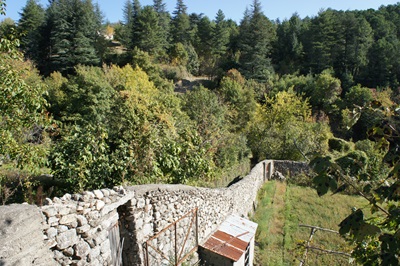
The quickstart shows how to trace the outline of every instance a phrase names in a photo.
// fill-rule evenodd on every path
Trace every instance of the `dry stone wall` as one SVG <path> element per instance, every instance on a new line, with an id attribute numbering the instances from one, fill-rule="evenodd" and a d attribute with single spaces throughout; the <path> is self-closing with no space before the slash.
<path id="1" fill-rule="evenodd" d="M 171 243 L 175 233 L 174 229 L 162 230 L 189 212 L 197 208 L 198 237 L 200 244 L 223 222 L 228 215 L 233 213 L 246 217 L 255 209 L 258 190 L 272 175 L 276 166 L 274 161 L 267 160 L 256 165 L 246 177 L 227 188 L 212 189 L 191 187 L 182 185 L 147 185 L 97 190 L 80 194 L 66 194 L 61 198 L 47 199 L 45 207 L 28 206 L 38 213 L 35 222 L 41 226 L 28 229 L 41 237 L 37 249 L 45 250 L 48 256 L 43 256 L 47 261 L 43 264 L 41 260 L 34 264 L 19 264 L 27 265 L 116 265 L 118 250 L 116 243 L 124 242 L 121 248 L 123 265 L 143 265 L 149 256 L 145 256 L 144 243 L 153 236 L 158 234 L 158 238 L 151 243 L 166 254 L 172 254 L 175 247 Z M 11 252 L 7 252 L 0 242 L 0 265 L 14 265 L 15 257 Z M 186 227 L 192 224 L 189 220 L 182 220 L 176 231 L 176 238 L 191 240 Z M 14 227 L 7 228 L 7 224 L 0 224 L 0 232 L 7 230 L 4 234 L 8 236 L 11 230 L 19 230 Z M 295 169 L 286 169 L 292 172 L 297 171 L 297 166 L 289 162 L 287 166 Z M 3 211 L 4 207 L 0 207 L 0 222 L 4 220 Z M 285 169 L 286 162 L 279 162 L 279 169 Z M 167 259 L 161 256 L 160 261 L 151 265 L 162 265 L 162 260 Z M 21 247 L 27 253 L 33 252 L 29 248 Z"/>
<path id="2" fill-rule="evenodd" d="M 283 174 L 286 178 L 290 178 L 292 176 L 303 173 L 307 173 L 311 171 L 311 170 L 308 164 L 304 162 L 291 161 L 283 160 L 277 160 L 273 161 L 275 171 L 278 171 Z"/>

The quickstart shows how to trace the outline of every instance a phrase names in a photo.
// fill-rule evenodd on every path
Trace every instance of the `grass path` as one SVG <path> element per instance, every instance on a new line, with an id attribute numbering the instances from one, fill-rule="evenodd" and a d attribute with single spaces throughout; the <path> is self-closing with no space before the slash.
<path id="1" fill-rule="evenodd" d="M 260 194 L 261 203 L 257 209 L 257 212 L 255 216 L 256 221 L 260 220 L 263 222 L 259 224 L 259 229 L 257 233 L 258 246 L 259 246 L 257 258 L 255 265 L 264 265 L 265 261 L 269 261 L 269 265 L 282 265 L 284 254 L 284 249 L 282 248 L 284 245 L 285 207 L 285 198 L 287 186 L 286 183 L 278 182 L 269 182 L 266 187 Z M 263 204 L 267 202 L 267 205 Z"/>

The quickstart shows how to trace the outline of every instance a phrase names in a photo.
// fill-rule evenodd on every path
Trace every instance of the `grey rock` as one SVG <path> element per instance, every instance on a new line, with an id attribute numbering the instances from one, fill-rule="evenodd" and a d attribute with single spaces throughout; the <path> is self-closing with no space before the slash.
<path id="1" fill-rule="evenodd" d="M 60 198 L 56 197 L 53 198 L 53 203 L 58 204 L 62 204 L 62 200 L 61 202 Z"/>
<path id="2" fill-rule="evenodd" d="M 54 254 L 54 258 L 58 260 L 62 259 L 64 257 L 63 253 L 57 250 L 56 250 L 52 253 Z"/>
<path id="3" fill-rule="evenodd" d="M 104 201 L 100 200 L 97 200 L 96 203 L 96 210 L 100 211 L 105 205 Z"/>
<path id="4" fill-rule="evenodd" d="M 50 229 L 47 229 L 46 233 L 49 239 L 51 239 L 55 238 L 55 237 L 57 234 L 58 233 L 56 228 L 52 227 L 48 228 Z"/>
<path id="5" fill-rule="evenodd" d="M 58 224 L 59 219 L 58 218 L 53 216 L 54 217 L 50 217 L 48 220 L 48 224 L 51 226 L 57 226 Z"/>
<path id="6" fill-rule="evenodd" d="M 46 207 L 42 207 L 41 211 L 42 209 L 42 211 L 46 216 L 47 217 L 49 218 L 54 216 L 57 215 L 58 212 L 55 207 L 51 206 L 47 207 L 46 205 Z"/>
<path id="7" fill-rule="evenodd" d="M 91 229 L 90 225 L 86 224 L 87 225 L 84 225 L 80 227 L 79 227 L 76 229 L 79 234 L 83 234 L 87 232 Z M 88 235 L 86 234 L 83 236 L 87 237 Z"/>
<path id="8" fill-rule="evenodd" d="M 137 205 L 136 203 L 137 208 L 144 208 L 145 206 L 145 199 L 143 198 L 139 198 L 137 201 Z"/>
<path id="9" fill-rule="evenodd" d="M 53 202 L 50 198 L 46 198 L 43 203 L 45 205 L 52 205 L 53 203 Z"/>
<path id="10" fill-rule="evenodd" d="M 57 248 L 63 250 L 67 248 L 72 246 L 78 242 L 78 238 L 75 229 L 71 229 L 58 235 L 56 238 L 58 245 L 57 243 Z"/>
<path id="11" fill-rule="evenodd" d="M 63 250 L 63 254 L 68 257 L 72 257 L 74 254 L 74 249 L 72 247 L 68 247 L 70 248 L 65 248 L 67 249 Z"/>
<path id="12" fill-rule="evenodd" d="M 87 216 L 86 216 L 88 220 L 88 222 L 90 222 L 94 220 L 96 220 L 100 218 L 100 213 L 97 211 L 89 211 L 91 212 L 87 213 Z"/>
<path id="13" fill-rule="evenodd" d="M 90 199 L 94 199 L 95 198 L 95 194 L 93 192 L 87 191 L 82 194 L 87 195 L 88 195 Z"/>
<path id="14" fill-rule="evenodd" d="M 68 207 L 64 206 L 60 206 L 58 209 L 58 214 L 62 216 L 68 215 L 70 213 L 70 209 Z"/>
<path id="15" fill-rule="evenodd" d="M 78 223 L 78 226 L 83 226 L 87 224 L 88 222 L 86 218 L 82 215 L 78 215 L 77 214 L 76 219 Z"/>
<path id="16" fill-rule="evenodd" d="M 77 223 L 77 215 L 73 214 L 69 214 L 69 215 L 64 216 L 59 220 L 59 224 L 64 225 L 74 225 L 72 224 Z"/>
<path id="17" fill-rule="evenodd" d="M 79 201 L 82 196 L 82 195 L 75 193 L 77 194 L 73 194 L 72 197 L 72 199 L 76 201 Z"/>
<path id="18" fill-rule="evenodd" d="M 70 199 L 72 198 L 71 194 L 68 194 L 68 193 L 64 195 L 61 199 L 61 200 L 66 201 L 72 200 Z"/>
<path id="19" fill-rule="evenodd" d="M 99 190 L 94 190 L 93 193 L 95 196 L 95 198 L 100 199 L 100 200 L 104 198 L 104 194 Z"/>
<path id="20" fill-rule="evenodd" d="M 100 250 L 102 254 L 109 252 L 111 250 L 110 246 L 110 242 L 108 239 L 104 241 L 100 246 Z"/>
<path id="21" fill-rule="evenodd" d="M 86 257 L 89 253 L 90 251 L 90 247 L 88 243 L 82 240 L 80 242 L 75 245 L 74 250 L 75 248 L 75 256 L 81 259 Z"/>
<path id="22" fill-rule="evenodd" d="M 109 190 L 107 189 L 101 189 L 102 194 L 103 192 L 104 197 L 108 197 L 110 194 Z"/>
<path id="23" fill-rule="evenodd" d="M 136 219 L 135 226 L 137 229 L 141 229 L 142 228 L 144 223 L 143 219 L 138 219 L 137 221 Z"/>
<path id="24" fill-rule="evenodd" d="M 68 229 L 68 226 L 63 225 L 59 225 L 58 227 L 57 225 L 58 233 L 62 233 L 68 231 L 69 227 Z"/>

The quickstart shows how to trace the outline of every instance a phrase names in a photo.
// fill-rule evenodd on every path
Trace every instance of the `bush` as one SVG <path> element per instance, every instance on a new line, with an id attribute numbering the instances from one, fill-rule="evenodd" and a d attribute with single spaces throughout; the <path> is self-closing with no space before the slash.
<path id="1" fill-rule="evenodd" d="M 350 151 L 351 147 L 351 145 L 346 141 L 342 139 L 336 138 L 332 138 L 328 140 L 329 149 L 332 151 L 336 151 L 342 153 L 344 153 Z"/>

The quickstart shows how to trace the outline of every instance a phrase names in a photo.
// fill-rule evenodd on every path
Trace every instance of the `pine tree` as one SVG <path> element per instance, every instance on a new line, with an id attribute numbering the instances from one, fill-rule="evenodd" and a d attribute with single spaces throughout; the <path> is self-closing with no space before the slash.
<path id="1" fill-rule="evenodd" d="M 139 27 L 138 22 L 139 17 L 141 10 L 142 10 L 141 5 L 139 0 L 133 0 L 132 18 L 131 33 L 131 47 L 129 48 L 133 49 L 136 47 L 138 47 L 140 39 L 140 30 L 137 28 Z"/>
<path id="2" fill-rule="evenodd" d="M 242 21 L 240 32 L 241 32 L 240 41 L 241 39 L 240 46 L 241 53 L 240 62 L 240 69 L 246 78 L 249 78 L 261 81 L 266 81 L 268 75 L 274 71 L 271 64 L 270 56 L 272 48 L 272 43 L 275 38 L 276 33 L 272 23 L 263 13 L 261 9 L 261 5 L 258 0 L 254 0 L 250 16 L 247 13 Z"/>
<path id="3" fill-rule="evenodd" d="M 118 39 L 123 45 L 127 47 L 131 47 L 132 36 L 133 20 L 133 5 L 131 0 L 126 0 L 126 1 L 123 8 L 123 21 L 120 29 L 118 33 L 117 32 L 118 38 Z"/>
<path id="4" fill-rule="evenodd" d="M 170 30 L 171 26 L 170 27 L 171 19 L 170 14 L 167 12 L 165 3 L 163 3 L 163 0 L 154 0 L 154 4 L 153 5 L 154 9 L 158 16 L 158 25 L 161 29 L 160 33 L 160 38 L 161 46 L 163 49 L 163 51 L 167 51 L 170 45 L 170 38 L 171 38 L 170 34 Z"/>
<path id="5" fill-rule="evenodd" d="M 302 30 L 302 22 L 298 14 L 296 12 L 289 20 L 285 20 L 278 25 L 277 32 L 277 39 L 275 43 L 274 52 L 273 58 L 278 70 L 280 74 L 292 74 L 296 72 L 300 68 L 302 63 L 304 60 L 304 56 L 303 43 L 301 42 Z"/>
<path id="6" fill-rule="evenodd" d="M 53 4 L 53 14 L 51 23 L 53 23 L 50 34 L 50 38 L 52 45 L 50 52 L 51 71 L 60 71 L 64 73 L 73 73 L 75 66 L 79 64 L 88 65 L 98 65 L 100 61 L 95 48 L 96 40 L 100 31 L 101 22 L 98 13 L 90 0 L 56 0 Z"/>
<path id="7" fill-rule="evenodd" d="M 23 8 L 21 13 L 19 13 L 21 17 L 18 23 L 18 29 L 22 36 L 21 41 L 21 47 L 23 50 L 26 57 L 36 60 L 39 56 L 39 40 L 40 34 L 39 30 L 40 26 L 44 23 L 45 17 L 45 12 L 41 5 L 37 3 L 37 0 L 28 0 L 26 4 Z"/>
<path id="8" fill-rule="evenodd" d="M 137 47 L 143 51 L 147 52 L 151 55 L 155 55 L 160 53 L 163 47 L 162 33 L 163 30 L 158 23 L 159 22 L 157 14 L 151 6 L 145 6 L 137 17 L 136 27 L 136 31 L 135 31 L 137 38 L 135 41 Z"/>
<path id="9" fill-rule="evenodd" d="M 229 42 L 229 32 L 226 24 L 224 12 L 223 14 L 222 10 L 218 10 L 218 12 L 215 19 L 215 26 L 212 32 L 212 45 L 211 45 L 213 52 L 214 55 L 219 58 L 225 54 L 227 50 L 227 46 Z"/>
<path id="10" fill-rule="evenodd" d="M 39 32 L 40 36 L 38 40 L 38 57 L 35 62 L 38 67 L 39 71 L 44 75 L 48 75 L 55 70 L 53 70 L 50 62 L 54 45 L 53 38 L 51 38 L 51 35 L 54 30 L 55 24 L 55 17 L 57 16 L 56 9 L 56 4 L 53 0 L 48 7 L 45 12 L 45 20 L 41 27 L 39 28 Z"/>
<path id="11" fill-rule="evenodd" d="M 187 13 L 187 7 L 183 2 L 183 0 L 178 0 L 176 8 L 173 13 L 172 26 L 172 34 L 173 42 L 176 43 L 180 43 L 187 44 L 190 40 L 190 32 L 189 34 L 190 26 L 190 21 L 189 17 Z"/>
<path id="12" fill-rule="evenodd" d="M 166 4 L 162 2 L 164 1 L 162 0 L 153 0 L 153 6 L 155 11 L 159 14 L 165 13 L 167 12 L 166 9 Z"/>
<path id="13" fill-rule="evenodd" d="M 310 50 L 308 53 L 310 57 L 310 67 L 314 73 L 320 73 L 324 70 L 328 68 L 333 67 L 333 61 L 335 50 L 337 51 L 336 47 L 338 39 L 336 28 L 338 27 L 338 22 L 339 22 L 336 18 L 337 15 L 335 11 L 329 9 L 325 11 L 320 13 L 319 13 L 318 17 L 312 19 L 310 29 L 308 35 L 311 40 Z"/>

